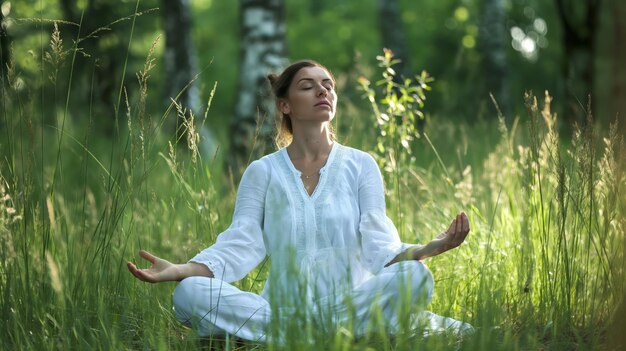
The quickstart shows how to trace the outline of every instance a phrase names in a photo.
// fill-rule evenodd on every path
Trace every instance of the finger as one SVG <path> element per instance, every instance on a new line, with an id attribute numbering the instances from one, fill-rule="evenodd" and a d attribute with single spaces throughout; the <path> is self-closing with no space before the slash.
<path id="1" fill-rule="evenodd" d="M 138 270 L 138 268 L 131 262 L 127 262 L 127 266 L 130 272 L 134 274 L 134 272 Z"/>
<path id="2" fill-rule="evenodd" d="M 140 250 L 139 253 L 140 256 L 151 263 L 153 263 L 154 264 L 156 260 L 156 257 L 150 253 L 144 250 Z"/>
<path id="3" fill-rule="evenodd" d="M 469 232 L 469 221 L 466 216 L 463 219 L 463 229 L 459 236 L 458 243 L 458 245 L 462 244 L 465 240 Z"/>
<path id="4" fill-rule="evenodd" d="M 468 233 L 470 229 L 469 226 L 469 220 L 467 216 L 464 212 L 463 215 L 463 231 L 466 235 Z"/>
<path id="5" fill-rule="evenodd" d="M 456 217 L 455 222 L 455 234 L 460 232 L 462 228 L 462 222 L 460 214 L 459 213 Z"/>
<path id="6" fill-rule="evenodd" d="M 450 234 L 454 234 L 454 233 L 456 230 L 456 226 L 457 218 L 455 217 L 451 222 L 451 223 L 447 231 Z"/>
<path id="7" fill-rule="evenodd" d="M 128 261 L 127 266 L 128 268 L 131 273 L 137 278 L 141 280 L 143 280 L 141 276 L 139 275 L 139 271 L 133 263 L 129 262 Z"/>
<path id="8" fill-rule="evenodd" d="M 138 279 L 142 281 L 147 282 L 153 283 L 154 282 L 154 278 L 143 270 L 139 269 L 135 269 L 132 273 Z"/>
<path id="9" fill-rule="evenodd" d="M 446 232 L 451 232 L 454 224 L 454 219 L 449 225 L 448 230 L 447 228 Z"/>
<path id="10" fill-rule="evenodd" d="M 450 233 L 450 246 L 451 244 L 453 248 L 457 246 L 457 242 L 459 239 L 459 216 L 457 215 L 454 219 L 454 227 Z"/>

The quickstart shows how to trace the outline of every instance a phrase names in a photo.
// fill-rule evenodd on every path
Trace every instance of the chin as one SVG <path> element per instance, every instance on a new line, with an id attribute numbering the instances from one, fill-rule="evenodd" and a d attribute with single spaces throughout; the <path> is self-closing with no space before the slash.
<path id="1" fill-rule="evenodd" d="M 334 119 L 335 113 L 330 111 L 329 111 L 326 113 L 322 114 L 322 118 L 324 118 L 328 120 L 330 120 Z"/>

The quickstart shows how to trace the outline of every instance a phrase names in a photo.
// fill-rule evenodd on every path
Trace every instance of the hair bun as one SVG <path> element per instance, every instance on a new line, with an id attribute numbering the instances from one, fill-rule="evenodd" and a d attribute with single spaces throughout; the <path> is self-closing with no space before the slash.
<path id="1" fill-rule="evenodd" d="M 271 74 L 268 74 L 266 78 L 267 78 L 270 83 L 270 84 L 274 85 L 274 84 L 277 80 L 278 79 L 278 75 L 273 73 L 269 73 Z"/>

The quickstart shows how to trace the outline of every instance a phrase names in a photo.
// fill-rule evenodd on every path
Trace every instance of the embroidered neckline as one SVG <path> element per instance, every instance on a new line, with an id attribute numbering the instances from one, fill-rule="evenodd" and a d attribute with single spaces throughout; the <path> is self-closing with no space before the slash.
<path id="1" fill-rule="evenodd" d="M 318 198 L 320 193 L 323 193 L 328 181 L 326 174 L 331 168 L 336 168 L 335 163 L 336 155 L 342 146 L 336 141 L 333 144 L 325 164 L 319 169 L 319 178 L 318 183 L 312 193 L 310 195 L 301 179 L 302 173 L 294 165 L 289 156 L 286 148 L 282 148 L 277 152 L 283 156 L 279 157 L 280 163 L 292 176 L 287 178 L 292 190 L 301 194 L 304 199 L 313 201 Z"/>

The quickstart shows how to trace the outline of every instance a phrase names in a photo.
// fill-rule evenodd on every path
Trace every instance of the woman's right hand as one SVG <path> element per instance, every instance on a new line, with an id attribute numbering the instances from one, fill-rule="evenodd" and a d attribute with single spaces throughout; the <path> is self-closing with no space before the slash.
<path id="1" fill-rule="evenodd" d="M 144 250 L 140 250 L 139 255 L 152 264 L 150 268 L 144 269 L 139 269 L 136 265 L 131 262 L 127 262 L 127 266 L 130 272 L 137 278 L 145 282 L 156 283 L 170 281 L 177 281 L 181 280 L 181 273 L 178 266 L 168 261 L 155 256 Z"/>

